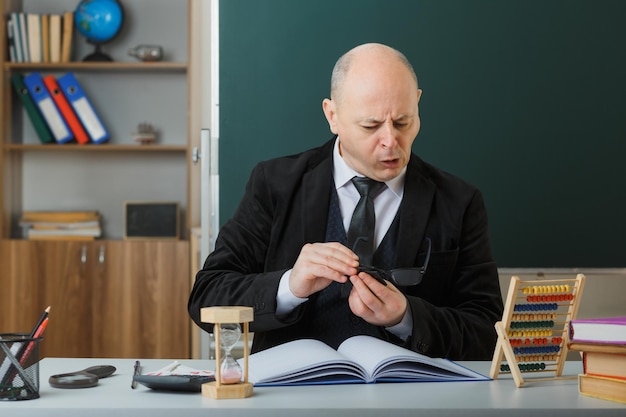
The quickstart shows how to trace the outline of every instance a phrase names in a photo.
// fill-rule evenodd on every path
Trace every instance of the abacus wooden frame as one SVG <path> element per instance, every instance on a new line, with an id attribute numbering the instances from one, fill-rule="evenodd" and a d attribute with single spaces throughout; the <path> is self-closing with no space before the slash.
<path id="1" fill-rule="evenodd" d="M 522 280 L 517 276 L 512 276 L 504 308 L 502 319 L 494 325 L 498 336 L 490 371 L 490 378 L 497 379 L 499 373 L 510 373 L 501 370 L 502 361 L 506 361 L 517 387 L 521 387 L 525 382 L 522 372 L 553 372 L 556 377 L 535 379 L 537 381 L 553 380 L 561 377 L 568 350 L 567 343 L 568 322 L 576 318 L 582 293 L 584 286 L 585 278 L 584 274 L 577 274 L 575 279 L 526 280 Z M 550 369 L 527 371 L 522 371 L 515 354 L 509 337 L 515 306 L 520 299 L 527 300 L 528 294 L 523 293 L 524 289 L 536 287 L 541 288 L 548 288 L 552 286 L 571 285 L 570 287 L 571 300 L 557 303 L 559 308 L 567 308 L 567 313 L 556 313 L 565 316 L 562 320 L 555 321 L 552 330 L 553 337 L 561 337 L 560 348 L 556 360 L 550 364 Z"/>

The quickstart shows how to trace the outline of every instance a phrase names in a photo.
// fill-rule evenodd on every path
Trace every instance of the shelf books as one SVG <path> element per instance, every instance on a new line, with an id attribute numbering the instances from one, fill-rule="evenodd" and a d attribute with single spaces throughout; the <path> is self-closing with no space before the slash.
<path id="1" fill-rule="evenodd" d="M 18 62 L 17 53 L 15 42 L 15 33 L 14 22 L 10 17 L 7 23 L 7 38 L 9 54 L 9 58 L 11 62 Z"/>
<path id="2" fill-rule="evenodd" d="M 35 63 L 42 63 L 42 57 L 41 24 L 41 16 L 37 14 L 31 13 L 26 14 L 27 30 L 28 45 L 30 60 L 30 62 Z"/>
<path id="3" fill-rule="evenodd" d="M 72 41 L 74 29 L 73 12 L 66 12 L 62 14 L 42 14 L 18 12 L 12 12 L 7 19 L 7 38 L 10 61 L 18 63 L 48 63 L 69 62 L 72 54 Z"/>
<path id="4" fill-rule="evenodd" d="M 335 350 L 320 341 L 309 339 L 303 339 L 285 343 L 253 354 L 249 356 L 249 380 L 257 386 L 335 384 L 387 382 L 467 381 L 485 381 L 491 379 L 446 359 L 428 357 L 376 338 L 369 336 L 360 335 L 349 338 Z"/>
<path id="5" fill-rule="evenodd" d="M 53 63 L 57 63 L 61 62 L 61 57 L 62 21 L 62 16 L 58 14 L 53 14 L 49 16 L 49 40 L 50 62 Z"/>
<path id="6" fill-rule="evenodd" d="M 27 25 L 26 27 L 27 21 L 25 13 L 18 13 L 17 16 L 18 21 L 19 39 L 19 45 L 22 53 L 22 57 L 23 61 L 20 62 L 30 62 L 29 46 L 27 34 Z"/>
<path id="7" fill-rule="evenodd" d="M 98 227 L 86 228 L 77 228 L 65 229 L 61 228 L 47 229 L 32 228 L 27 231 L 27 239 L 32 240 L 94 240 L 101 236 L 101 230 L 99 226 Z"/>
<path id="8" fill-rule="evenodd" d="M 63 15 L 62 23 L 63 28 L 61 38 L 61 62 L 69 62 L 71 59 L 72 45 L 73 31 L 73 27 L 74 17 L 73 12 L 65 12 Z"/>
<path id="9" fill-rule="evenodd" d="M 101 236 L 100 215 L 97 211 L 24 211 L 19 223 L 23 229 L 25 238 L 33 240 L 49 240 L 53 239 L 70 240 L 93 240 Z"/>
<path id="10" fill-rule="evenodd" d="M 55 222 L 76 222 L 98 220 L 100 217 L 99 212 L 94 210 L 95 211 L 24 211 L 22 214 L 22 220 L 28 222 L 48 221 Z"/>
<path id="11" fill-rule="evenodd" d="M 50 16 L 46 14 L 40 16 L 41 42 L 41 61 L 45 63 L 50 63 L 50 31 L 49 22 Z"/>
<path id="12" fill-rule="evenodd" d="M 570 321 L 569 328 L 569 338 L 571 342 L 588 342 L 601 343 L 626 344 L 626 316 L 614 317 L 587 319 L 579 319 Z"/>

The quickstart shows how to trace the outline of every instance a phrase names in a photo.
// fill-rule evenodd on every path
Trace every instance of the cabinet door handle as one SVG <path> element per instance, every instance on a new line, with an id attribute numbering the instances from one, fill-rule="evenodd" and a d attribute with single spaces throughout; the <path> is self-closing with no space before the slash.
<path id="1" fill-rule="evenodd" d="M 86 245 L 82 245 L 81 251 L 81 255 L 80 260 L 82 264 L 85 264 L 87 260 L 87 247 Z"/>
<path id="2" fill-rule="evenodd" d="M 100 247 L 98 260 L 100 264 L 104 264 L 105 258 L 105 247 L 106 246 L 102 245 Z"/>
<path id="3" fill-rule="evenodd" d="M 194 165 L 197 165 L 198 161 L 201 159 L 201 155 L 199 150 L 198 147 L 193 147 L 192 150 L 192 156 L 191 158 Z"/>

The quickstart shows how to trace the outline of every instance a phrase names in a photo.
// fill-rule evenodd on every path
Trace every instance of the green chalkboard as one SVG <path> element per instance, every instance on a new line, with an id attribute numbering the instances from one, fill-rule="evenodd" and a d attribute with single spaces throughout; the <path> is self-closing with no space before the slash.
<path id="1" fill-rule="evenodd" d="M 500 267 L 626 267 L 626 61 L 626 1 L 616 0 L 422 0 L 230 0 L 220 2 L 220 219 L 222 224 L 233 214 L 252 168 L 258 161 L 304 150 L 322 143 L 331 137 L 320 104 L 328 94 L 330 73 L 337 58 L 347 50 L 363 42 L 383 42 L 404 52 L 413 64 L 424 92 L 420 106 L 422 127 L 413 149 L 424 159 L 475 184 L 483 191 L 489 214 L 494 255 Z"/>

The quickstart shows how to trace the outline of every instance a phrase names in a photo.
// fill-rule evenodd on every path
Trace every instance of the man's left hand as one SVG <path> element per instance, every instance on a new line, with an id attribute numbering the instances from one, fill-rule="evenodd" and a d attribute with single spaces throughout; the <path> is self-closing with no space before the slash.
<path id="1" fill-rule="evenodd" d="M 405 295 L 396 288 L 392 283 L 388 282 L 386 286 L 382 284 L 364 271 L 358 274 L 350 277 L 353 287 L 350 293 L 348 300 L 351 311 L 357 316 L 374 325 L 389 327 L 399 324 L 404 316 L 407 307 L 407 301 Z"/>

